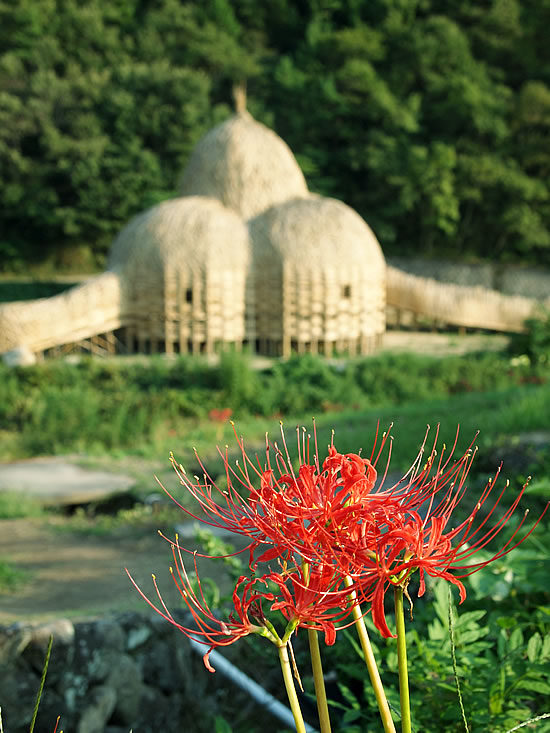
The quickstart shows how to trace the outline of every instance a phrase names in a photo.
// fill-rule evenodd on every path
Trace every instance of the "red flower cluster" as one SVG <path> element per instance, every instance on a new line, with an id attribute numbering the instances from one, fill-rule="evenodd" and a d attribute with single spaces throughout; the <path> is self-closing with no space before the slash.
<path id="1" fill-rule="evenodd" d="M 230 418 L 232 414 L 232 409 L 228 407 L 224 408 L 213 408 L 209 411 L 208 416 L 211 421 L 220 423 L 225 424 Z"/>
<path id="2" fill-rule="evenodd" d="M 459 587 L 461 603 L 467 594 L 461 579 L 508 553 L 529 536 L 545 514 L 546 508 L 529 531 L 518 538 L 526 513 L 508 541 L 487 560 L 471 564 L 466 562 L 498 535 L 515 512 L 526 486 L 494 524 L 488 524 L 509 485 L 505 485 L 482 518 L 482 510 L 491 499 L 498 474 L 486 485 L 469 516 L 452 529 L 447 526 L 466 493 L 465 481 L 474 457 L 473 443 L 460 458 L 452 460 L 456 444 L 436 455 L 437 431 L 432 448 L 427 451 L 427 432 L 419 455 L 405 476 L 394 485 L 384 489 L 388 465 L 377 487 L 376 466 L 389 435 L 383 434 L 379 447 L 377 434 L 370 458 L 338 452 L 332 441 L 326 458 L 320 463 L 315 429 L 312 440 L 305 430 L 298 430 L 298 469 L 294 471 L 283 433 L 281 447 L 266 440 L 265 461 L 247 456 L 242 439 L 237 438 L 242 460 L 231 466 L 227 451 L 222 455 L 226 469 L 227 489 L 219 489 L 204 470 L 203 479 L 190 480 L 183 468 L 172 460 L 180 481 L 198 502 L 201 514 L 194 514 L 181 505 L 182 510 L 208 525 L 225 529 L 249 538 L 251 578 L 240 577 L 233 596 L 235 611 L 227 623 L 218 620 L 208 608 L 199 583 L 197 596 L 185 571 L 178 541 L 172 542 L 177 571 L 172 574 L 197 627 L 183 627 L 174 620 L 159 596 L 161 607 L 155 609 L 185 633 L 210 645 L 204 661 L 209 669 L 208 654 L 216 646 L 228 644 L 249 633 L 259 633 L 280 645 L 297 626 L 323 630 L 327 644 L 334 643 L 337 628 L 351 624 L 354 604 L 361 603 L 365 612 L 372 610 L 373 621 L 383 636 L 391 636 L 384 613 L 384 596 L 390 585 L 406 588 L 414 571 L 419 571 L 419 597 L 425 592 L 425 575 L 444 578 Z M 261 608 L 269 602 L 271 611 L 280 611 L 288 623 L 282 640 Z M 278 562 L 279 570 L 256 576 L 258 563 Z"/>

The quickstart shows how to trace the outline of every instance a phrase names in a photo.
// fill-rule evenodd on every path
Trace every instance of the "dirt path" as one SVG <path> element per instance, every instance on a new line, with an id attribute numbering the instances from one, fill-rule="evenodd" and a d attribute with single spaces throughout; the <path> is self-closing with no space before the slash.
<path id="1" fill-rule="evenodd" d="M 154 528 L 141 530 L 131 529 L 104 536 L 93 536 L 67 530 L 58 518 L 4 520 L 0 522 L 0 557 L 13 567 L 29 572 L 29 580 L 13 592 L 3 593 L 0 599 L 0 624 L 6 624 L 23 620 L 43 620 L 61 616 L 74 618 L 99 614 L 115 610 L 146 610 L 145 603 L 131 585 L 123 568 L 128 567 L 137 581 L 149 594 L 152 590 L 151 573 L 155 573 L 167 604 L 178 607 L 182 602 L 171 581 L 168 568 L 173 562 L 168 544 L 158 536 Z M 199 567 L 200 574 L 223 582 L 223 569 L 215 561 L 202 561 Z"/>

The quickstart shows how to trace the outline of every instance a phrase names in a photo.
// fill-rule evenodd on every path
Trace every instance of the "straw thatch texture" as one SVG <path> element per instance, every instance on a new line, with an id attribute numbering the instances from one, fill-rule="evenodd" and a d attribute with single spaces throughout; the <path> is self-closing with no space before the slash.
<path id="1" fill-rule="evenodd" d="M 108 266 L 120 272 L 129 289 L 124 319 L 128 326 L 128 350 L 151 351 L 212 351 L 217 343 L 234 343 L 240 345 L 244 338 L 246 273 L 250 256 L 247 228 L 242 220 L 218 201 L 202 197 L 183 197 L 161 203 L 133 219 L 113 243 Z"/>
<path id="2" fill-rule="evenodd" d="M 507 296 L 495 291 L 479 287 L 468 287 L 436 281 L 432 279 L 415 276 L 393 267 L 387 267 L 387 303 L 392 306 L 436 319 L 445 324 L 507 332 L 520 332 L 524 330 L 524 321 L 535 314 L 542 302 L 520 296 Z M 550 307 L 550 298 L 543 303 Z"/>
<path id="3" fill-rule="evenodd" d="M 375 347 L 385 329 L 385 261 L 379 244 L 369 227 L 357 213 L 340 201 L 319 197 L 307 197 L 293 200 L 272 208 L 249 222 L 253 254 L 251 275 L 255 284 L 256 334 L 261 349 L 286 355 L 294 348 L 299 352 L 307 350 L 330 353 L 334 350 L 367 353 Z"/>
<path id="4" fill-rule="evenodd" d="M 200 140 L 194 150 L 182 176 L 179 191 L 182 196 L 197 195 L 215 198 L 247 219 L 257 215 L 268 208 L 293 198 L 307 195 L 307 186 L 303 175 L 290 149 L 283 140 L 268 128 L 254 120 L 248 112 L 242 111 L 216 127 Z"/>
<path id="5" fill-rule="evenodd" d="M 123 287 L 118 275 L 113 272 L 107 272 L 56 296 L 28 301 L 0 304 L 0 354 L 19 347 L 26 347 L 36 353 L 62 344 L 73 343 L 104 333 L 113 331 L 121 326 L 121 305 L 123 298 Z"/>

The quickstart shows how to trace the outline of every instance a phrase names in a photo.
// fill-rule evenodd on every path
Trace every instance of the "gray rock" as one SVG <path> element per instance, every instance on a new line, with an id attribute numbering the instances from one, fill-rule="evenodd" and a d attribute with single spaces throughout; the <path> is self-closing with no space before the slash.
<path id="1" fill-rule="evenodd" d="M 140 702 L 144 689 L 141 673 L 137 665 L 131 657 L 123 654 L 118 658 L 117 662 L 113 667 L 110 675 L 107 681 L 107 685 L 113 688 L 116 693 L 116 704 L 114 710 L 114 715 L 116 721 L 130 726 L 135 722 L 138 715 Z"/>
<path id="2" fill-rule="evenodd" d="M 0 667 L 5 666 L 10 666 L 24 650 L 30 642 L 32 637 L 31 629 L 22 627 L 13 626 L 11 627 L 4 627 L 0 629 Z"/>
<path id="3" fill-rule="evenodd" d="M 115 690 L 107 685 L 102 685 L 93 689 L 89 699 L 90 704 L 85 708 L 76 729 L 76 733 L 104 733 L 105 727 L 107 722 L 111 716 L 116 703 L 116 694 Z"/>
<path id="4" fill-rule="evenodd" d="M 143 652 L 139 657 L 145 683 L 160 689 L 165 693 L 171 693 L 181 688 L 182 681 L 182 677 L 174 647 L 169 645 L 165 640 L 160 640 Z"/>
<path id="5" fill-rule="evenodd" d="M 124 650 L 125 644 L 124 635 L 119 625 L 111 619 L 107 619 L 94 622 L 81 623 L 76 627 L 75 646 L 75 667 L 88 677 L 91 682 L 103 682 L 109 675 L 111 670 Z"/>
<path id="6" fill-rule="evenodd" d="M 0 490 L 16 491 L 37 498 L 42 504 L 77 504 L 104 499 L 118 493 L 128 492 L 136 480 L 128 476 L 84 468 L 67 462 L 65 458 L 53 456 L 36 458 L 8 463 L 0 464 Z"/>
<path id="7" fill-rule="evenodd" d="M 184 729 L 197 733 L 210 733 L 216 709 L 216 700 L 199 656 L 193 653 L 184 636 L 158 616 L 129 612 L 72 624 L 67 619 L 41 625 L 17 624 L 0 629 L 0 698 L 5 728 L 10 733 L 28 733 L 50 633 L 54 639 L 45 687 L 34 733 L 52 733 L 57 715 L 61 715 L 62 729 L 74 733 L 129 733 L 130 729 L 138 733 L 181 733 Z M 185 622 L 185 613 L 174 615 Z"/>
<path id="8" fill-rule="evenodd" d="M 194 727 L 186 727 L 183 723 L 185 704 L 183 694 L 175 694 L 167 696 L 154 692 L 151 688 L 147 688 L 140 705 L 140 720 L 145 724 L 139 726 L 139 733 L 154 733 L 158 731 L 165 733 L 175 733 L 179 731 L 191 730 L 196 733 L 200 730 L 200 719 L 196 718 Z"/>
<path id="9" fill-rule="evenodd" d="M 141 646 L 151 637 L 152 631 L 150 627 L 144 624 L 136 628 L 131 629 L 128 633 L 126 646 L 129 651 L 132 651 Z"/>
<path id="10" fill-rule="evenodd" d="M 40 680 L 39 676 L 35 674 L 18 658 L 11 668 L 5 667 L 0 670 L 0 700 L 5 728 L 8 732 L 15 731 L 22 726 L 28 730 L 32 715 Z"/>
<path id="11" fill-rule="evenodd" d="M 73 623 L 67 619 L 59 619 L 33 627 L 31 640 L 33 644 L 48 646 L 50 636 L 53 636 L 54 642 L 61 642 L 69 644 L 74 640 L 75 632 Z"/>
<path id="12" fill-rule="evenodd" d="M 57 682 L 62 676 L 66 668 L 71 664 L 74 651 L 73 643 L 75 634 L 74 625 L 68 619 L 60 619 L 55 621 L 37 626 L 32 628 L 30 642 L 24 652 L 24 657 L 38 673 L 41 673 L 45 662 L 50 637 L 54 638 L 47 672 L 49 682 Z"/>
<path id="13" fill-rule="evenodd" d="M 35 364 L 37 360 L 33 351 L 26 346 L 22 345 L 2 354 L 2 360 L 8 367 L 29 366 Z"/>

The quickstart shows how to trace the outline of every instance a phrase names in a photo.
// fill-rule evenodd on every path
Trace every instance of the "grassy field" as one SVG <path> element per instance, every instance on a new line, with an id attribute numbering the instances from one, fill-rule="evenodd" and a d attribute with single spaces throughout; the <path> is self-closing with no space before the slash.
<path id="1" fill-rule="evenodd" d="M 214 366 L 200 359 L 182 358 L 171 360 L 163 358 L 99 360 L 83 359 L 77 363 L 53 361 L 20 370 L 0 366 L 0 460 L 33 456 L 81 452 L 93 455 L 132 455 L 154 458 L 171 450 L 186 457 L 192 445 L 211 454 L 213 443 L 232 442 L 228 414 L 236 421 L 239 432 L 256 445 L 267 430 L 276 434 L 281 418 L 288 430 L 299 424 L 310 425 L 315 414 L 323 444 L 334 427 L 339 444 L 348 448 L 369 450 L 378 420 L 383 428 L 394 422 L 394 458 L 399 466 L 407 462 L 421 441 L 426 425 L 441 423 L 447 443 L 459 422 L 467 439 L 479 428 L 484 440 L 494 441 L 502 435 L 546 429 L 550 394 L 550 365 L 537 364 L 497 353 L 440 358 L 402 354 L 390 354 L 366 359 L 328 363 L 322 359 L 308 356 L 273 363 L 264 370 L 253 369 L 247 356 L 227 353 Z"/>

